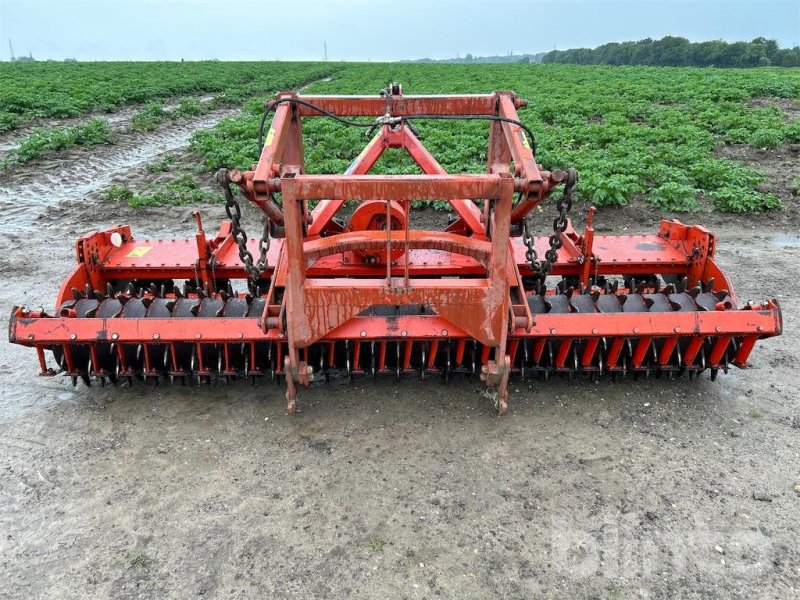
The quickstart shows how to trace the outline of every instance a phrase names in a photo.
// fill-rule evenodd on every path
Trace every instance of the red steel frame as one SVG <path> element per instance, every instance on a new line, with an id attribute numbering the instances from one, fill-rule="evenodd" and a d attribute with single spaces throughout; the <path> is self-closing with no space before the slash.
<path id="1" fill-rule="evenodd" d="M 486 174 L 447 174 L 400 117 L 419 115 L 486 115 L 518 120 L 516 109 L 526 104 L 510 92 L 457 96 L 405 96 L 400 92 L 381 97 L 303 96 L 303 100 L 326 111 L 346 117 L 391 115 L 343 175 L 310 175 L 305 173 L 301 118 L 321 116 L 315 109 L 289 102 L 278 104 L 258 163 L 248 172 L 230 172 L 229 180 L 238 185 L 243 195 L 283 228 L 285 239 L 272 239 L 264 280 L 269 282 L 266 307 L 260 319 L 203 318 L 106 319 L 53 316 L 16 307 L 10 324 L 10 340 L 37 348 L 45 374 L 44 348 L 112 341 L 135 344 L 194 342 L 222 344 L 275 340 L 286 344 L 285 365 L 289 413 L 295 410 L 296 384 L 308 385 L 312 371 L 302 352 L 314 343 L 342 340 L 374 341 L 399 340 L 458 340 L 458 355 L 468 339 L 482 344 L 482 379 L 497 390 L 499 411 L 506 411 L 508 371 L 523 339 L 532 341 L 534 355 L 543 353 L 545 341 L 557 341 L 556 366 L 564 368 L 573 342 L 586 339 L 578 359 L 587 368 L 601 338 L 613 338 L 610 361 L 619 356 L 624 342 L 633 340 L 633 363 L 641 362 L 654 339 L 665 339 L 659 359 L 665 365 L 680 338 L 691 340 L 682 361 L 691 366 L 704 339 L 716 339 L 708 360 L 717 367 L 733 337 L 742 338 L 733 363 L 743 367 L 756 339 L 781 333 L 780 309 L 775 301 L 745 306 L 745 310 L 682 313 L 570 314 L 530 314 L 523 281 L 532 274 L 521 238 L 510 236 L 527 214 L 564 180 L 562 171 L 546 171 L 538 165 L 521 127 L 509 121 L 491 121 Z M 72 287 L 102 289 L 107 282 L 134 279 L 197 279 L 213 291 L 216 279 L 247 279 L 228 221 L 214 239 L 208 240 L 199 219 L 195 240 L 135 240 L 126 226 L 83 237 L 75 246 L 79 264 L 62 286 L 56 306 L 70 300 Z M 727 289 L 736 303 L 731 284 L 714 261 L 715 235 L 702 228 L 664 220 L 657 235 L 600 236 L 593 233 L 591 215 L 583 235 L 568 228 L 551 274 L 577 277 L 584 286 L 597 275 L 680 274 L 692 285 L 714 279 L 714 290 Z M 434 199 L 448 199 L 457 218 L 443 232 L 411 229 L 411 202 Z M 422 170 L 422 175 L 369 175 L 370 170 L 387 147 L 405 149 Z M 395 317 L 363 316 L 362 312 L 375 305 L 412 305 L 429 306 L 429 315 Z M 360 203 L 346 228 L 333 219 L 348 200 Z M 546 236 L 535 240 L 540 257 L 548 249 Z M 385 216 L 386 229 L 371 229 L 369 224 Z M 299 98 L 293 93 L 281 93 L 276 99 Z"/>

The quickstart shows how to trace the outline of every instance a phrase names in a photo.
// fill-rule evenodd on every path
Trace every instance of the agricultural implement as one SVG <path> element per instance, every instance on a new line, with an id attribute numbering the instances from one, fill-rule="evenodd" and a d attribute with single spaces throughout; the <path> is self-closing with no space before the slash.
<path id="1" fill-rule="evenodd" d="M 516 114 L 527 103 L 509 91 L 484 95 L 410 96 L 397 83 L 375 96 L 301 96 L 291 92 L 278 93 L 265 107 L 262 134 L 267 115 L 273 114 L 258 163 L 248 172 L 222 170 L 216 175 L 226 194 L 228 217 L 215 237 L 206 236 L 198 213 L 194 240 L 138 240 L 126 225 L 82 237 L 76 242 L 77 266 L 62 284 L 53 313 L 14 307 L 10 323 L 10 341 L 37 349 L 42 375 L 54 374 L 44 353 L 50 350 L 61 370 L 75 381 L 161 380 L 204 381 L 267 377 L 285 380 L 289 414 L 295 411 L 298 388 L 330 375 L 435 374 L 445 379 L 462 372 L 477 374 L 492 391 L 498 412 L 507 411 L 509 378 L 558 375 L 671 376 L 744 367 L 757 340 L 781 334 L 781 311 L 775 300 L 739 305 L 730 282 L 714 260 L 716 235 L 701 227 L 663 220 L 655 235 L 596 235 L 590 209 L 583 233 L 575 232 L 568 217 L 578 173 L 573 170 L 545 170 L 535 159 L 535 139 Z M 448 174 L 421 142 L 413 122 L 426 119 L 477 119 L 489 121 L 487 172 L 479 174 Z M 301 122 L 310 117 L 326 117 L 371 130 L 372 138 L 343 175 L 306 175 Z M 414 228 L 414 202 L 445 199 L 453 209 L 447 225 L 438 230 Z M 415 175 L 369 174 L 386 148 L 406 150 L 423 173 Z M 265 213 L 262 237 L 250 240 L 242 228 L 239 195 Z M 533 236 L 533 214 L 554 209 L 540 204 L 558 190 L 552 233 Z"/>

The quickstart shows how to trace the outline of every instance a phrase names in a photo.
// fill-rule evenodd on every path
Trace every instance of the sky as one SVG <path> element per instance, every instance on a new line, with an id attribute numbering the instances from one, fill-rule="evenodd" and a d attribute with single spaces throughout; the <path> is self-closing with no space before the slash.
<path id="1" fill-rule="evenodd" d="M 35 59 L 122 60 L 272 60 L 323 60 L 325 42 L 329 60 L 382 61 L 476 55 L 519 54 L 578 47 L 592 47 L 608 42 L 677 35 L 696 41 L 723 39 L 728 41 L 749 40 L 759 36 L 776 39 L 782 47 L 800 45 L 800 0 L 397 0 L 392 2 L 373 0 L 125 0 L 0 0 L 0 59 L 9 60 L 8 37 L 13 41 L 15 55 L 32 53 Z"/>

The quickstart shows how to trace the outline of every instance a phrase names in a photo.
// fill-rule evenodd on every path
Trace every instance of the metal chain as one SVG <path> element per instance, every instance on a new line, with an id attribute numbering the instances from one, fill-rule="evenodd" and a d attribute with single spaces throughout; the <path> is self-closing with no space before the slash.
<path id="1" fill-rule="evenodd" d="M 261 239 L 259 241 L 259 258 L 257 262 L 247 247 L 248 236 L 240 224 L 241 216 L 241 207 L 234 197 L 226 169 L 221 169 L 217 174 L 217 180 L 224 192 L 225 198 L 225 211 L 232 224 L 232 234 L 238 246 L 240 259 L 253 282 L 258 281 L 268 266 L 267 254 L 270 248 L 269 219 L 265 216 L 264 226 Z"/>
<path id="2" fill-rule="evenodd" d="M 560 237 L 567 229 L 567 219 L 573 203 L 573 189 L 579 178 L 578 172 L 571 167 L 566 173 L 564 192 L 557 204 L 558 215 L 553 221 L 553 233 L 549 238 L 549 248 L 545 254 L 544 260 L 539 261 L 531 228 L 530 215 L 526 216 L 523 225 L 523 243 L 527 246 L 526 257 L 531 266 L 534 276 L 542 278 L 546 277 L 551 270 L 558 258 L 558 250 L 564 245 Z"/>

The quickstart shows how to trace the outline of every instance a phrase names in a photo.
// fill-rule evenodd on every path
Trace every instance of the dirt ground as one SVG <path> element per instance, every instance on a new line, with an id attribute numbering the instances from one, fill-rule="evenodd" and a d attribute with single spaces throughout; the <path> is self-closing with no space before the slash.
<path id="1" fill-rule="evenodd" d="M 777 297 L 783 306 L 785 335 L 761 342 L 752 356 L 753 368 L 710 380 L 571 381 L 512 381 L 509 415 L 497 418 L 478 381 L 457 377 L 451 382 L 381 379 L 313 386 L 301 392 L 301 413 L 286 417 L 282 387 L 273 384 L 187 387 L 73 387 L 65 377 L 38 378 L 34 351 L 11 344 L 0 344 L 0 598 L 340 597 L 791 598 L 800 592 L 800 492 L 800 404 L 797 398 L 800 343 L 795 335 L 800 309 L 796 284 L 800 254 L 796 201 L 787 190 L 780 216 L 744 217 L 697 215 L 719 232 L 718 258 L 735 280 L 740 301 Z M 18 213 L 15 193 L 46 182 L 31 174 L 0 182 L 0 306 L 7 315 L 16 304 L 51 307 L 59 282 L 72 266 L 75 236 L 123 220 L 142 236 L 192 235 L 190 209 L 131 210 L 100 201 L 95 188 L 62 189 L 50 207 L 25 194 Z M 643 206 L 599 212 L 599 229 L 651 231 L 656 220 Z M 160 153 L 116 163 L 111 156 L 97 159 L 109 181 L 127 177 Z M 222 217 L 220 207 L 205 207 L 209 224 Z"/>

